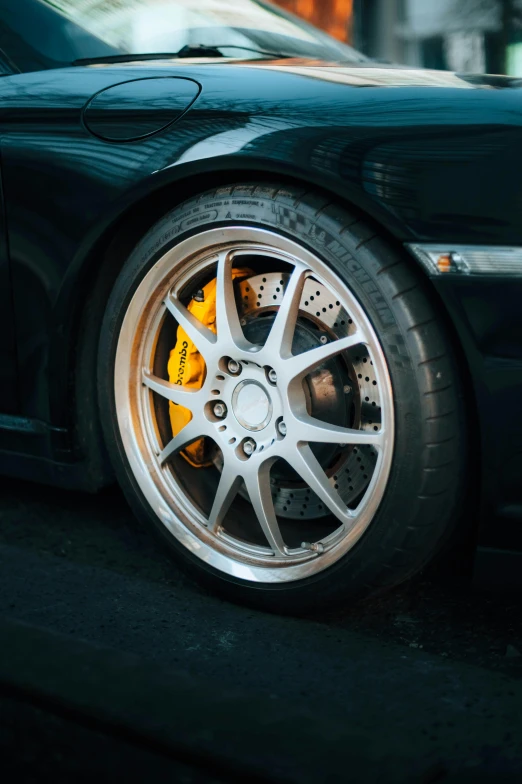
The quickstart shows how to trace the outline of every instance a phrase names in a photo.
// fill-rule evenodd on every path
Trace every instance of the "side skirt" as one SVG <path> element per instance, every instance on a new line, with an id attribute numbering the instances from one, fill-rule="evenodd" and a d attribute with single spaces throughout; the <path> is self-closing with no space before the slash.
<path id="1" fill-rule="evenodd" d="M 42 483 L 73 490 L 96 492 L 101 486 L 93 477 L 86 461 L 73 447 L 71 433 L 66 429 L 56 428 L 38 420 L 17 416 L 0 414 L 0 475 Z"/>

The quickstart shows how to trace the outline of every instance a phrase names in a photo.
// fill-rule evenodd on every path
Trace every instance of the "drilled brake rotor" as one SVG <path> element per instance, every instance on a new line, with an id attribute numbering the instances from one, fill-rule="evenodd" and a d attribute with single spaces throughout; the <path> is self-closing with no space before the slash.
<path id="1" fill-rule="evenodd" d="M 371 359 L 363 345 L 346 354 L 350 382 L 347 389 L 331 391 L 336 395 L 349 393 L 354 407 L 356 422 L 347 425 L 370 431 L 380 424 L 381 406 L 378 387 Z M 355 330 L 350 316 L 331 292 L 324 286 L 310 277 L 305 284 L 301 300 L 298 324 L 312 324 L 316 330 L 332 339 L 345 337 Z M 353 505 L 368 485 L 378 456 L 373 446 L 345 447 L 332 460 L 326 470 L 330 482 L 336 489 L 347 506 Z M 238 308 L 246 330 L 253 320 L 277 311 L 282 302 L 289 275 L 275 272 L 254 276 L 238 283 L 240 301 Z M 272 474 L 272 492 L 276 514 L 281 517 L 297 519 L 313 519 L 327 516 L 331 513 L 325 508 L 318 497 L 302 482 L 286 479 L 274 470 Z M 325 375 L 318 374 L 314 383 L 325 384 Z"/>

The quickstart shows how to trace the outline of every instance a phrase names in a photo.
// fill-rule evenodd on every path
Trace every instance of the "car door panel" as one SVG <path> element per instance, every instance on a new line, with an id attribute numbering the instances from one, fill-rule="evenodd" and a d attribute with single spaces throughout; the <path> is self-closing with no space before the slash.
<path id="1" fill-rule="evenodd" d="M 17 397 L 16 360 L 13 311 L 12 304 L 12 294 L 5 220 L 5 215 L 3 198 L 2 181 L 0 175 L 0 415 L 13 413 L 17 411 Z"/>

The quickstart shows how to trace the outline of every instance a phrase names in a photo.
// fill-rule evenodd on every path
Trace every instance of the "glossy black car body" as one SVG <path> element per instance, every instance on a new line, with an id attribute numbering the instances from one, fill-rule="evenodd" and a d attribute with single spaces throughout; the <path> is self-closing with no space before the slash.
<path id="1" fill-rule="evenodd" d="M 76 350 L 81 329 L 94 329 L 83 309 L 108 252 L 122 257 L 164 211 L 191 195 L 223 183 L 266 180 L 301 184 L 324 191 L 358 211 L 397 247 L 410 243 L 522 246 L 522 91 L 519 81 L 500 77 L 471 77 L 379 66 L 369 63 L 340 64 L 295 59 L 209 62 L 170 60 L 59 67 L 52 61 L 15 60 L 9 53 L 9 26 L 4 24 L 0 86 L 1 186 L 0 239 L 0 472 L 70 487 L 95 490 L 112 479 L 102 457 L 88 446 L 89 412 L 79 416 L 75 406 L 77 383 Z M 475 457 L 469 503 L 480 518 L 479 544 L 495 548 L 522 547 L 522 268 L 519 276 L 440 276 L 430 279 L 433 296 L 451 327 L 467 392 Z M 82 376 L 81 382 L 95 398 L 95 378 Z M 231 204 L 231 213 L 241 221 L 242 209 L 240 202 Z M 35 3 L 18 3 L 32 12 Z"/>

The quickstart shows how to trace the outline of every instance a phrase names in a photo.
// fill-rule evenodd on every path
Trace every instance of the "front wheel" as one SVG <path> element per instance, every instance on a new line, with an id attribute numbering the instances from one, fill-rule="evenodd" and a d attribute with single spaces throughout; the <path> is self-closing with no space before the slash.
<path id="1" fill-rule="evenodd" d="M 455 362 L 420 273 L 347 212 L 316 197 L 285 189 L 243 185 L 219 190 L 181 205 L 154 227 L 124 265 L 112 292 L 101 334 L 99 365 L 100 406 L 106 441 L 120 482 L 138 516 L 161 533 L 178 562 L 228 596 L 274 610 L 300 612 L 367 595 L 403 580 L 427 563 L 451 525 L 462 489 L 465 464 L 464 421 Z"/>

